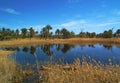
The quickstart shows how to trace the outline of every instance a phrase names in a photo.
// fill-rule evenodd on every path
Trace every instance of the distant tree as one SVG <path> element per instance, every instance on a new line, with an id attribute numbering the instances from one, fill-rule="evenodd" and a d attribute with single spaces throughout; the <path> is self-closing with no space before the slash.
<path id="1" fill-rule="evenodd" d="M 35 33 L 34 29 L 31 27 L 29 29 L 29 35 L 30 39 L 34 37 Z"/>
<path id="2" fill-rule="evenodd" d="M 50 38 L 52 34 L 51 34 L 50 30 L 52 30 L 52 27 L 50 25 L 46 25 L 45 27 L 47 30 L 47 38 Z"/>
<path id="3" fill-rule="evenodd" d="M 20 30 L 16 29 L 16 40 L 19 36 L 19 31 Z"/>
<path id="4" fill-rule="evenodd" d="M 41 37 L 46 39 L 51 37 L 52 35 L 53 34 L 49 31 L 53 29 L 52 28 L 50 25 L 45 25 L 47 26 L 43 27 L 40 33 L 40 35 Z"/>
<path id="5" fill-rule="evenodd" d="M 85 32 L 80 32 L 79 37 L 84 38 L 88 37 L 87 36 Z"/>
<path id="6" fill-rule="evenodd" d="M 120 29 L 118 29 L 115 34 L 117 36 L 115 37 L 120 37 Z"/>
<path id="7" fill-rule="evenodd" d="M 60 34 L 61 32 L 58 28 L 55 32 L 56 37 L 59 38 L 60 38 Z"/>
<path id="8" fill-rule="evenodd" d="M 93 33 L 90 33 L 90 38 L 95 38 L 96 37 L 96 33 L 95 32 L 91 32 Z"/>
<path id="9" fill-rule="evenodd" d="M 104 31 L 103 36 L 102 34 L 103 38 L 112 38 L 113 36 L 112 30 L 111 29 L 107 31 Z"/>
<path id="10" fill-rule="evenodd" d="M 66 39 L 64 38 L 70 38 L 70 33 L 67 29 L 63 28 L 61 31 L 62 35 L 62 38 Z"/>
<path id="11" fill-rule="evenodd" d="M 72 30 L 70 33 L 70 37 L 73 37 L 71 38 L 75 37 L 75 34 Z"/>
<path id="12" fill-rule="evenodd" d="M 22 38 L 26 38 L 27 34 L 27 29 L 26 28 L 22 28 L 21 30 L 22 34 Z"/>

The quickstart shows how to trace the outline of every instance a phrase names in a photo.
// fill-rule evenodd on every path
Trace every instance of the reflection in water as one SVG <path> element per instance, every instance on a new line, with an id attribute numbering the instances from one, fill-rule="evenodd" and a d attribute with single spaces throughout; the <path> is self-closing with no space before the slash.
<path id="1" fill-rule="evenodd" d="M 26 47 L 23 47 L 22 51 L 27 52 L 28 52 L 28 50 L 29 48 L 25 46 Z"/>
<path id="2" fill-rule="evenodd" d="M 94 48 L 96 47 L 92 44 L 87 45 L 92 48 Z"/>
<path id="3" fill-rule="evenodd" d="M 54 53 L 51 51 L 51 49 L 53 45 L 49 44 L 50 45 L 42 45 L 41 47 L 42 51 L 48 55 L 49 56 L 50 56 Z"/>
<path id="4" fill-rule="evenodd" d="M 30 49 L 30 54 L 34 54 L 36 50 L 36 47 L 35 46 L 31 46 Z"/>
<path id="5" fill-rule="evenodd" d="M 65 63 L 70 63 L 74 62 L 75 59 L 78 58 L 82 59 L 82 56 L 87 57 L 91 57 L 91 59 L 96 59 L 94 60 L 99 61 L 106 64 L 108 63 L 108 59 L 110 58 L 114 64 L 120 64 L 120 48 L 116 46 L 106 45 L 94 44 L 96 45 L 76 45 L 60 44 L 46 44 L 48 45 L 33 46 L 29 46 L 14 48 L 15 51 L 16 49 L 16 53 L 15 53 L 11 56 L 15 57 L 15 60 L 20 64 L 24 64 L 24 65 L 29 62 L 31 64 L 39 64 L 37 63 L 46 61 L 53 62 L 58 62 L 58 60 L 62 60 L 64 64 Z M 12 48 L 3 48 L 6 49 L 14 49 Z M 35 56 L 30 56 L 33 55 Z M 88 61 L 90 61 L 89 59 Z"/>
<path id="6" fill-rule="evenodd" d="M 60 44 L 56 44 L 56 48 L 58 52 L 59 51 L 63 48 L 62 46 L 64 45 Z"/>
<path id="7" fill-rule="evenodd" d="M 65 53 L 71 49 L 71 48 L 75 48 L 74 47 L 73 45 L 64 44 L 63 48 L 60 50 L 64 53 Z"/>
<path id="8" fill-rule="evenodd" d="M 108 50 L 112 50 L 112 45 L 104 45 L 102 46 Z"/>
<path id="9" fill-rule="evenodd" d="M 74 48 L 74 45 L 64 44 L 56 44 L 56 47 L 57 51 L 62 51 L 64 53 L 68 52 L 71 48 Z"/>

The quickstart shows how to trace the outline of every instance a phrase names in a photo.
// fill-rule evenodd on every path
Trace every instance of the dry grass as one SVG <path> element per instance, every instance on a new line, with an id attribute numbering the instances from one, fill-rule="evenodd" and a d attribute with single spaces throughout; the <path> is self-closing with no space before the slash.
<path id="1" fill-rule="evenodd" d="M 117 66 L 113 65 L 109 65 L 105 66 L 101 64 L 97 64 L 99 65 L 94 66 L 91 64 L 84 61 L 83 60 L 82 65 L 80 65 L 80 61 L 81 60 L 77 59 L 74 64 L 68 65 L 69 64 L 63 65 L 56 64 L 54 65 L 48 65 L 46 66 L 50 69 L 43 71 L 42 70 L 41 77 L 41 82 L 46 83 L 120 83 L 120 66 L 116 65 Z"/>
<path id="2" fill-rule="evenodd" d="M 12 61 L 8 60 L 7 55 L 11 54 L 13 52 L 9 51 L 1 51 L 0 49 L 0 83 L 8 83 L 12 76 L 13 76 L 15 69 L 16 66 L 15 65 Z"/>
<path id="3" fill-rule="evenodd" d="M 22 81 L 26 75 L 33 75 L 33 72 L 31 71 L 23 71 L 21 68 L 17 66 L 15 62 L 13 60 L 9 60 L 8 58 L 8 54 L 9 55 L 13 52 L 9 51 L 4 51 L 0 50 L 0 83 L 22 83 Z"/>
<path id="4" fill-rule="evenodd" d="M 106 38 L 108 39 L 100 38 L 77 38 L 63 39 L 50 39 L 44 40 L 46 39 L 40 39 L 35 38 L 31 39 L 20 39 L 14 40 L 4 41 L 0 41 L 0 46 L 9 46 L 22 45 L 37 44 L 44 44 L 48 43 L 53 44 L 55 43 L 60 44 L 58 43 L 63 44 L 86 44 L 84 43 L 91 44 L 99 43 L 104 44 L 120 44 L 120 38 Z"/>

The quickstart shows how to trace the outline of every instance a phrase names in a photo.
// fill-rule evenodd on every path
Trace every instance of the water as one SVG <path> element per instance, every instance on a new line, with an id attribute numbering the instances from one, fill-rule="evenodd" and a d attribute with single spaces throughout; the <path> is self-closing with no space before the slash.
<path id="1" fill-rule="evenodd" d="M 99 61 L 104 64 L 109 64 L 108 58 L 109 59 L 112 61 L 112 64 L 116 64 L 120 65 L 120 48 L 119 46 L 103 45 L 99 44 L 91 45 L 76 45 L 60 44 L 46 44 L 48 45 L 32 46 L 27 46 L 11 47 L 2 48 L 0 49 L 7 50 L 15 50 L 15 53 L 14 53 L 9 57 L 15 59 L 16 63 L 17 63 L 23 66 L 23 67 L 29 64 L 30 65 L 32 66 L 36 64 L 37 63 L 41 64 L 42 65 L 46 62 L 56 63 L 56 62 L 60 64 L 62 63 L 66 63 L 70 64 L 74 62 L 74 60 L 78 58 L 82 60 L 83 58 L 83 56 L 86 60 L 86 61 L 90 62 L 92 58 L 93 59 L 97 61 L 97 62 Z"/>

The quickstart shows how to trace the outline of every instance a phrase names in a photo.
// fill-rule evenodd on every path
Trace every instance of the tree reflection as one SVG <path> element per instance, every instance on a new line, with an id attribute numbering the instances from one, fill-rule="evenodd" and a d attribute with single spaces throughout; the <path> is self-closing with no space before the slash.
<path id="1" fill-rule="evenodd" d="M 74 48 L 74 45 L 64 44 L 58 44 L 56 47 L 57 51 L 63 51 L 61 52 L 65 53 L 71 49 L 72 48 Z"/>
<path id="2" fill-rule="evenodd" d="M 64 44 L 64 47 L 60 50 L 64 53 L 65 53 L 70 50 L 71 46 L 72 45 Z"/>
<path id="3" fill-rule="evenodd" d="M 30 48 L 30 54 L 34 54 L 36 50 L 36 47 L 32 46 Z"/>
<path id="4" fill-rule="evenodd" d="M 53 45 L 49 44 L 47 45 L 42 45 L 41 48 L 44 53 L 50 56 L 54 53 L 52 52 L 51 49 Z"/>
<path id="5" fill-rule="evenodd" d="M 104 45 L 102 46 L 108 50 L 112 50 L 112 45 Z"/>
<path id="6" fill-rule="evenodd" d="M 28 52 L 28 47 L 24 46 L 26 47 L 23 47 L 22 51 L 27 52 Z"/>
<path id="7" fill-rule="evenodd" d="M 96 47 L 92 44 L 87 45 L 92 48 L 94 48 Z"/>
<path id="8" fill-rule="evenodd" d="M 56 44 L 56 47 L 57 51 L 62 51 L 60 50 L 64 47 L 63 46 L 62 44 Z"/>

